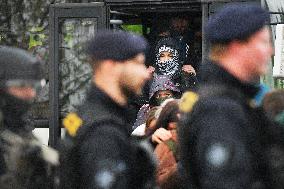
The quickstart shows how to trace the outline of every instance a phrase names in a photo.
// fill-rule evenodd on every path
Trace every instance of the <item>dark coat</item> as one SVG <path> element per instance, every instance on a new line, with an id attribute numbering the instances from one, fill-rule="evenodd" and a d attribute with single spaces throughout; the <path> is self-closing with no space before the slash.
<path id="1" fill-rule="evenodd" d="M 275 144 L 279 144 L 283 146 L 283 140 L 284 134 L 283 129 L 271 124 L 261 109 L 257 109 L 249 103 L 258 91 L 254 84 L 243 83 L 215 64 L 208 62 L 202 71 L 201 76 L 203 82 L 199 89 L 199 100 L 194 106 L 192 112 L 182 119 L 179 135 L 181 150 L 181 156 L 180 161 L 183 168 L 184 177 L 186 182 L 186 188 L 210 189 L 219 189 L 232 188 L 236 189 L 247 188 L 275 188 L 272 172 L 271 163 L 270 161 L 272 157 L 270 151 Z"/>
<path id="2" fill-rule="evenodd" d="M 23 117 L 27 111 L 29 109 L 30 105 L 24 101 L 12 96 L 5 92 L 2 92 L 0 96 L 0 108 L 1 118 L 0 122 L 1 126 L 0 128 L 0 132 L 1 134 L 4 130 L 8 130 L 23 137 L 24 138 L 29 138 L 32 134 L 31 130 L 24 120 Z M 0 146 L 0 176 L 6 172 L 6 168 L 4 155 L 5 151 L 4 149 L 3 140 Z"/>
<path id="3" fill-rule="evenodd" d="M 30 125 L 26 122 L 25 115 L 30 105 L 28 102 L 19 99 L 7 93 L 2 92 L 0 96 L 0 112 L 3 113 L 3 120 L 1 120 L 2 124 L 0 130 L 0 181 L 1 189 L 40 189 L 46 189 L 53 185 L 53 179 L 51 176 L 51 170 L 53 166 L 44 157 L 42 147 L 31 131 Z"/>
<path id="4" fill-rule="evenodd" d="M 169 76 L 165 75 L 158 75 L 154 74 L 154 76 L 151 82 L 149 94 L 149 98 L 148 103 L 143 105 L 139 110 L 136 117 L 136 121 L 135 121 L 133 126 L 133 130 L 135 129 L 142 124 L 146 122 L 148 113 L 152 107 L 161 105 L 156 101 L 156 99 L 154 98 L 154 94 L 159 91 L 165 90 L 169 90 L 173 93 L 175 98 L 179 98 L 180 96 L 180 92 L 181 92 L 177 86 L 175 86 L 175 85 Z"/>
<path id="5" fill-rule="evenodd" d="M 83 125 L 79 130 L 76 139 L 78 143 L 76 168 L 79 176 L 78 181 L 78 188 L 86 189 L 105 188 L 119 189 L 130 188 L 146 188 L 147 181 L 145 178 L 150 175 L 153 175 L 154 170 L 153 165 L 149 163 L 150 161 L 141 150 L 130 138 L 131 126 L 129 125 L 128 110 L 114 102 L 113 100 L 98 88 L 96 86 L 92 86 L 87 97 L 86 101 L 79 109 L 78 113 L 83 121 Z M 144 158 L 143 160 L 139 158 Z"/>

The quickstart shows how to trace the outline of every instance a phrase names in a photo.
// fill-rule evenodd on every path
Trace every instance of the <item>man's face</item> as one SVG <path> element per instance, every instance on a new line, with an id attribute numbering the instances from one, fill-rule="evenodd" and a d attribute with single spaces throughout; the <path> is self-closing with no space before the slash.
<path id="1" fill-rule="evenodd" d="M 188 27 L 188 21 L 186 19 L 180 18 L 174 18 L 173 20 L 172 18 L 171 24 L 174 30 L 175 31 L 179 33 L 181 35 L 183 35 L 186 31 Z"/>
<path id="2" fill-rule="evenodd" d="M 125 94 L 123 95 L 129 96 L 134 94 L 135 95 L 141 95 L 142 93 L 142 89 L 146 81 L 150 78 L 150 74 L 147 71 L 146 67 L 144 63 L 146 57 L 142 54 L 138 54 L 137 56 L 132 59 L 128 60 L 121 64 L 121 72 L 119 78 L 119 84 L 122 90 Z"/>
<path id="3" fill-rule="evenodd" d="M 246 59 L 248 60 L 245 66 L 251 73 L 253 75 L 257 77 L 263 75 L 267 72 L 269 61 L 273 53 L 273 48 L 271 43 L 271 39 L 270 32 L 268 28 L 269 27 L 264 27 L 264 28 L 256 33 L 251 37 L 249 38 L 248 42 L 245 43 Z"/>

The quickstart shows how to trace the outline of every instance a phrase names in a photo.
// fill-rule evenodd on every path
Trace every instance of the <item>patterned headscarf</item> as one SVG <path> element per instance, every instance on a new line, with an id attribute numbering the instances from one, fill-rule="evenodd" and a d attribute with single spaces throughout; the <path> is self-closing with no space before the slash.
<path id="1" fill-rule="evenodd" d="M 150 87 L 149 96 L 149 103 L 152 104 L 154 99 L 153 97 L 156 92 L 159 91 L 165 90 L 169 90 L 177 94 L 181 92 L 175 85 L 172 81 L 170 77 L 166 75 L 154 75 L 153 81 Z"/>
<path id="2" fill-rule="evenodd" d="M 156 57 L 154 65 L 156 74 L 159 75 L 167 75 L 173 78 L 181 72 L 181 65 L 182 67 L 180 60 L 180 54 L 177 41 L 173 38 L 167 37 L 169 38 L 163 38 L 158 41 L 155 50 L 155 57 Z M 168 52 L 172 53 L 173 57 L 174 58 L 168 59 L 170 60 L 162 61 L 160 60 L 160 56 L 162 52 Z"/>

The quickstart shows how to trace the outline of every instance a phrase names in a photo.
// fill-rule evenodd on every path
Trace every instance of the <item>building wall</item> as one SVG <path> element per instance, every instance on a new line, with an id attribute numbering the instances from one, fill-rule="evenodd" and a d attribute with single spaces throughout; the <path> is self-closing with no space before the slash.
<path id="1" fill-rule="evenodd" d="M 283 88 L 284 83 L 283 79 L 274 79 L 272 76 L 273 61 L 272 60 L 271 66 L 269 72 L 266 76 L 262 78 L 262 81 L 268 85 L 272 88 Z M 264 0 L 264 4 L 267 9 L 271 12 L 280 12 L 284 13 L 284 0 Z M 271 14 L 271 23 L 281 23 L 281 21 L 284 25 L 284 14 Z M 272 36 L 273 43 L 275 39 L 276 38 L 275 33 L 275 29 L 276 25 L 271 25 Z"/>

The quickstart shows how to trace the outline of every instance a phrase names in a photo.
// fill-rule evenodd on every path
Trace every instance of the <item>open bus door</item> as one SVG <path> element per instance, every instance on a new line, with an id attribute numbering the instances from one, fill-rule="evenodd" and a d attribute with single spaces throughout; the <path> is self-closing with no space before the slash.
<path id="1" fill-rule="evenodd" d="M 76 105 L 80 104 L 84 98 L 86 90 L 86 86 L 91 80 L 91 69 L 87 63 L 86 57 L 83 50 L 86 41 L 95 34 L 98 29 L 109 28 L 107 20 L 109 12 L 104 3 L 64 3 L 62 4 L 55 4 L 50 6 L 50 45 L 49 49 L 50 53 L 49 74 L 49 94 L 50 98 L 49 105 L 49 143 L 52 147 L 57 148 L 58 140 L 61 134 L 61 120 L 67 113 L 72 111 Z"/>

